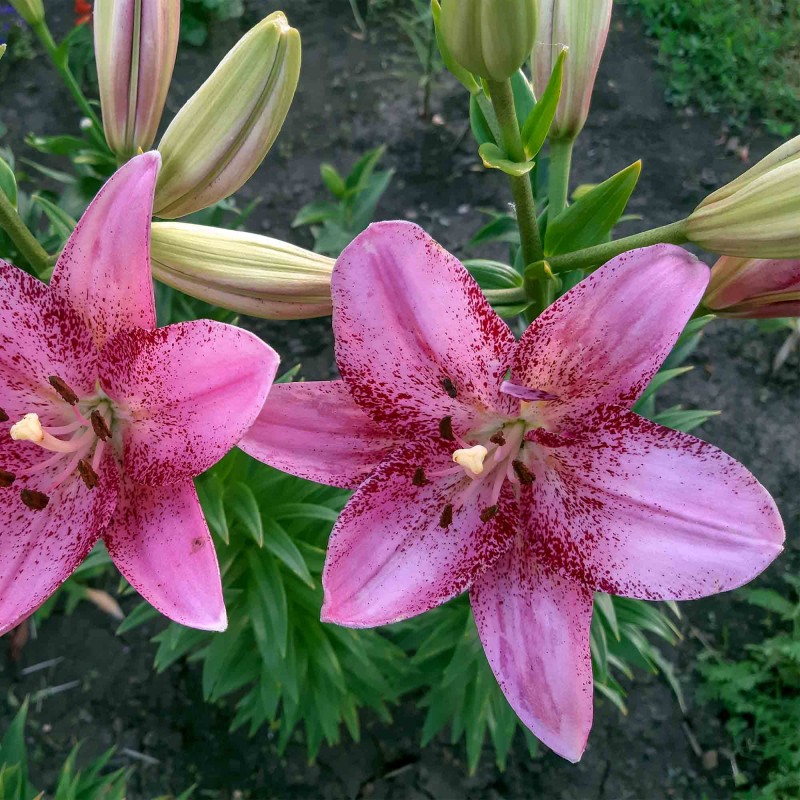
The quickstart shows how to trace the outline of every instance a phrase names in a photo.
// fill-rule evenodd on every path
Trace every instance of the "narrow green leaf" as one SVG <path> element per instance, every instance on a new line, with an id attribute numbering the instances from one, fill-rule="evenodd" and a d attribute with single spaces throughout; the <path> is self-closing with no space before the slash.
<path id="1" fill-rule="evenodd" d="M 0 158 L 0 192 L 1 190 L 16 209 L 17 203 L 17 185 L 15 176 L 13 170 L 7 162 L 2 158 Z"/>
<path id="2" fill-rule="evenodd" d="M 305 225 L 317 224 L 336 217 L 339 213 L 338 207 L 329 201 L 315 201 L 301 208 L 291 223 L 292 227 L 299 227 Z"/>
<path id="3" fill-rule="evenodd" d="M 511 160 L 507 158 L 503 150 L 495 144 L 486 142 L 479 147 L 479 154 L 485 167 L 499 170 L 514 177 L 519 177 L 528 173 L 535 166 L 532 161 L 520 163 Z"/>
<path id="4" fill-rule="evenodd" d="M 260 547 L 264 545 L 264 530 L 261 513 L 257 500 L 250 486 L 242 482 L 236 482 L 229 490 L 228 507 L 232 509 L 248 533 Z"/>
<path id="5" fill-rule="evenodd" d="M 347 177 L 345 182 L 348 190 L 360 191 L 366 184 L 373 172 L 378 162 L 385 152 L 387 146 L 383 145 L 364 154 L 358 160 Z"/>
<path id="6" fill-rule="evenodd" d="M 40 195 L 34 194 L 31 198 L 32 203 L 39 206 L 43 211 L 55 229 L 57 234 L 63 239 L 67 239 L 71 234 L 78 222 L 59 207 L 59 206 Z"/>
<path id="7" fill-rule="evenodd" d="M 473 136 L 479 146 L 486 143 L 497 144 L 496 139 L 481 103 L 479 95 L 471 95 L 469 103 L 469 109 L 470 125 Z"/>
<path id="8" fill-rule="evenodd" d="M 269 550 L 301 580 L 312 589 L 315 588 L 315 583 L 310 573 L 304 557 L 284 528 L 277 521 L 269 519 L 266 522 L 266 536 L 263 542 L 264 546 Z"/>
<path id="9" fill-rule="evenodd" d="M 553 256 L 589 247 L 605 241 L 624 210 L 635 187 L 641 170 L 641 161 L 637 161 L 592 189 L 572 205 L 567 208 L 554 220 L 548 223 L 545 239 L 545 256 Z"/>
<path id="10" fill-rule="evenodd" d="M 607 624 L 616 640 L 619 641 L 620 637 L 620 632 L 613 600 L 611 596 L 603 593 L 595 593 L 594 600 L 595 607 L 600 613 Z"/>
<path id="11" fill-rule="evenodd" d="M 25 731 L 28 709 L 28 702 L 27 697 L 7 728 L 0 744 L 0 762 L 10 766 L 19 765 L 22 785 L 26 786 L 28 781 L 27 766 L 27 754 L 25 742 Z"/>
<path id="12" fill-rule="evenodd" d="M 523 286 L 523 276 L 512 267 L 499 261 L 487 259 L 469 259 L 462 262 L 483 289 L 496 289 L 517 288 Z"/>
<path id="13" fill-rule="evenodd" d="M 562 90 L 563 70 L 564 60 L 567 52 L 564 48 L 559 55 L 546 88 L 533 109 L 526 118 L 522 131 L 522 139 L 525 152 L 528 158 L 534 158 L 541 149 L 548 135 L 557 110 Z"/>
<path id="14" fill-rule="evenodd" d="M 522 129 L 527 119 L 533 110 L 536 103 L 530 81 L 522 70 L 518 70 L 511 78 L 511 84 L 516 114 L 519 128 Z"/>

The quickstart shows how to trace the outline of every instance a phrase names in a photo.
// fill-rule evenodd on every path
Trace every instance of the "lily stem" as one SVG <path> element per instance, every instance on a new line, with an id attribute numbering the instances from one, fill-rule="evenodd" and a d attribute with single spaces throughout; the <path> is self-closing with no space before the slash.
<path id="1" fill-rule="evenodd" d="M 50 257 L 26 226 L 10 201 L 2 190 L 0 190 L 0 226 L 7 234 L 40 278 L 49 267 L 51 263 Z"/>
<path id="2" fill-rule="evenodd" d="M 63 80 L 85 117 L 89 119 L 91 126 L 90 132 L 95 141 L 105 149 L 106 145 L 101 122 L 81 89 L 79 84 L 69 67 L 66 50 L 62 52 L 54 40 L 47 24 L 44 20 L 31 27 L 44 47 L 52 63 L 61 76 Z"/>
<path id="3" fill-rule="evenodd" d="M 515 206 L 517 224 L 519 229 L 522 253 L 525 267 L 543 259 L 543 249 L 537 221 L 536 207 L 530 178 L 528 174 L 520 176 L 508 176 L 512 195 Z M 527 161 L 515 109 L 513 93 L 510 80 L 503 81 L 488 81 L 492 104 L 497 118 L 504 150 L 509 159 L 520 164 Z M 549 304 L 549 288 L 544 282 L 538 281 L 535 288 L 536 297 L 532 298 L 540 312 Z"/>
<path id="4" fill-rule="evenodd" d="M 562 139 L 560 140 L 551 140 L 550 147 L 548 183 L 548 217 L 551 222 L 566 209 L 567 203 L 572 156 L 574 140 L 570 139 Z"/>
<path id="5" fill-rule="evenodd" d="M 686 232 L 687 219 L 683 219 L 673 223 L 612 241 L 559 256 L 553 256 L 547 259 L 552 272 L 556 274 L 578 269 L 586 269 L 599 266 L 618 255 L 631 250 L 661 243 L 681 244 L 687 242 Z"/>

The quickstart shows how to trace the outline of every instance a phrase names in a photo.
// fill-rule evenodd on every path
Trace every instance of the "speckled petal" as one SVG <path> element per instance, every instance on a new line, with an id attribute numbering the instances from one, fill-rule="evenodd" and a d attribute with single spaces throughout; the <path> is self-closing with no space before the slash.
<path id="1" fill-rule="evenodd" d="M 219 567 L 214 547 L 192 481 L 152 489 L 126 480 L 118 507 L 103 537 L 110 555 L 119 570 L 139 593 L 160 612 L 174 621 L 187 626 L 206 630 L 223 631 L 227 625 Z"/>
<path id="2" fill-rule="evenodd" d="M 149 152 L 132 159 L 112 176 L 89 206 L 70 237 L 57 262 L 50 285 L 53 294 L 73 307 L 92 330 L 98 349 L 120 331 L 135 329 L 152 330 L 156 323 L 154 299 L 149 257 L 149 243 L 154 189 L 161 158 L 157 152 Z"/>
<path id="3" fill-rule="evenodd" d="M 550 572 L 537 565 L 534 557 L 520 537 L 514 549 L 476 580 L 470 592 L 473 613 L 486 654 L 496 678 L 508 701 L 525 725 L 545 744 L 562 757 L 576 763 L 583 753 L 593 719 L 593 680 L 589 641 L 593 602 L 592 593 L 580 584 Z"/>
<path id="4" fill-rule="evenodd" d="M 324 597 L 322 620 L 352 627 L 369 627 L 407 619 L 436 606 L 461 593 L 511 546 L 517 527 L 516 505 L 510 490 L 501 496 L 497 514 L 483 522 L 480 514 L 491 505 L 491 481 L 482 481 L 474 487 L 464 473 L 434 478 L 434 471 L 453 467 L 447 452 L 418 444 L 404 446 L 392 452 L 351 498 L 335 525 L 329 544 L 323 576 Z M 452 520 L 447 523 L 447 507 L 452 505 Z M 429 478 L 417 473 L 421 467 Z M 468 486 L 474 491 L 465 495 Z"/>
<path id="5" fill-rule="evenodd" d="M 101 384 L 110 397 L 130 414 L 131 420 L 124 428 L 124 469 L 135 481 L 152 486 L 176 483 L 199 474 L 214 464 L 237 443 L 259 414 L 277 370 L 279 356 L 256 336 L 236 327 L 206 320 L 173 325 L 150 332 L 136 331 L 121 334 L 110 342 L 101 355 Z"/>
<path id="6" fill-rule="evenodd" d="M 14 422 L 30 411 L 39 414 L 45 423 L 61 422 L 61 415 L 70 411 L 49 383 L 48 378 L 53 375 L 60 377 L 77 393 L 93 392 L 97 376 L 97 354 L 90 331 L 77 314 L 65 304 L 51 297 L 46 285 L 19 269 L 0 261 L 0 406 Z"/>
<path id="7" fill-rule="evenodd" d="M 109 453 L 99 470 L 100 483 L 89 490 L 76 474 L 52 491 L 47 491 L 49 502 L 43 510 L 32 510 L 22 503 L 20 492 L 25 488 L 36 491 L 45 490 L 56 474 L 58 467 L 44 471 L 28 478 L 19 478 L 9 487 L 0 489 L 0 635 L 14 627 L 33 612 L 65 581 L 91 550 L 112 514 L 118 497 L 119 481 L 117 468 Z M 35 445 L 25 442 L 12 442 L 7 433 L 8 424 L 3 424 L 0 434 L 0 468 L 14 473 L 45 460 L 50 454 Z"/>
<path id="8" fill-rule="evenodd" d="M 435 430 L 443 417 L 451 416 L 457 433 L 466 433 L 476 413 L 491 409 L 510 411 L 519 406 L 514 399 L 499 393 L 499 386 L 511 361 L 515 340 L 509 328 L 492 310 L 479 287 L 463 266 L 420 228 L 407 222 L 374 223 L 344 250 L 333 271 L 332 288 L 337 364 L 355 399 L 377 422 L 397 428 Z"/>
<path id="9" fill-rule="evenodd" d="M 601 403 L 614 403 L 630 407 L 652 378 L 672 348 L 702 296 L 710 275 L 708 267 L 683 249 L 670 245 L 657 245 L 626 253 L 614 259 L 584 280 L 542 313 L 528 328 L 519 343 L 512 368 L 512 380 L 532 388 L 555 394 L 573 411 L 586 411 Z"/>
<path id="10" fill-rule="evenodd" d="M 318 382 L 302 382 L 274 385 L 258 418 L 239 444 L 240 448 L 256 459 L 294 475 L 321 483 L 354 489 L 370 474 L 399 441 L 374 422 L 354 401 L 343 380 Z"/>
<path id="11" fill-rule="evenodd" d="M 572 441 L 557 442 L 541 438 L 535 449 L 537 479 L 527 525 L 539 558 L 553 569 L 600 591 L 646 599 L 692 599 L 739 587 L 760 573 L 781 552 L 785 534 L 777 508 L 767 491 L 744 467 L 722 451 L 690 435 L 662 427 L 630 412 L 609 407 L 599 409 L 590 426 Z"/>

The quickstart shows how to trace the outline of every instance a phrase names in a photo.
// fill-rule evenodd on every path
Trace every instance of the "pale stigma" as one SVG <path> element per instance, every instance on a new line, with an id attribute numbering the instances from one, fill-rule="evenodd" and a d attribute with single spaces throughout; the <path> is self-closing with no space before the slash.
<path id="1" fill-rule="evenodd" d="M 452 455 L 452 460 L 473 475 L 478 477 L 484 470 L 484 461 L 488 453 L 487 448 L 482 445 L 476 445 L 469 448 L 455 450 Z"/>
<path id="2" fill-rule="evenodd" d="M 10 431 L 10 435 L 13 440 L 22 441 L 31 441 L 37 443 L 43 442 L 44 438 L 44 431 L 41 425 L 38 415 L 35 413 L 29 413 L 11 427 Z"/>

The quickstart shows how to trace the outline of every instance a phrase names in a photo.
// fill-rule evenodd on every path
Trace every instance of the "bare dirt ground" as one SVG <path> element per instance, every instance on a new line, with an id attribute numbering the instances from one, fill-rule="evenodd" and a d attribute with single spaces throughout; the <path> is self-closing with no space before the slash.
<path id="1" fill-rule="evenodd" d="M 716 769 L 705 770 L 685 734 L 688 725 L 704 751 L 726 746 L 720 723 L 693 702 L 693 662 L 701 646 L 692 629 L 714 640 L 733 627 L 743 641 L 757 641 L 763 632 L 743 619 L 734 595 L 685 605 L 685 641 L 668 655 L 676 662 L 691 704 L 686 718 L 662 680 L 642 674 L 631 684 L 627 719 L 606 703 L 597 703 L 595 725 L 584 760 L 575 767 L 546 752 L 533 760 L 519 740 L 503 774 L 487 749 L 475 775 L 468 776 L 462 748 L 441 738 L 423 750 L 418 747 L 423 715 L 409 703 L 397 709 L 393 726 L 366 719 L 362 742 L 324 750 L 312 766 L 299 739 L 280 757 L 267 730 L 250 740 L 241 733 L 229 735 L 229 711 L 203 704 L 198 669 L 179 663 L 160 676 L 152 672 L 154 626 L 117 638 L 114 622 L 84 604 L 71 618 L 55 614 L 24 651 L 22 667 L 61 656 L 58 666 L 26 676 L 3 663 L 0 686 L 18 697 L 77 679 L 79 686 L 42 700 L 31 712 L 30 744 L 36 776 L 46 781 L 74 743 L 83 739 L 86 756 L 116 745 L 115 765 L 137 764 L 129 798 L 137 800 L 199 784 L 199 797 L 458 799 L 646 800 L 728 798 L 734 791 L 724 757 Z M 306 0 L 285 10 L 304 37 L 304 64 L 299 93 L 279 143 L 241 197 L 263 199 L 248 225 L 252 230 L 311 244 L 289 225 L 299 207 L 320 195 L 319 162 L 326 159 L 346 170 L 364 150 L 387 143 L 386 163 L 398 173 L 379 210 L 380 218 L 413 218 L 446 246 L 463 255 L 461 244 L 484 220 L 478 208 L 500 208 L 508 199 L 500 177 L 480 170 L 466 127 L 466 99 L 459 86 L 444 76 L 435 85 L 432 108 L 445 124 L 418 119 L 417 63 L 393 25 L 372 25 L 365 41 L 355 38 L 348 4 Z M 595 92 L 592 117 L 575 154 L 575 183 L 598 181 L 642 156 L 645 168 L 630 209 L 644 218 L 627 229 L 663 224 L 689 212 L 708 190 L 738 174 L 746 165 L 719 144 L 719 121 L 668 109 L 651 50 L 637 22 L 618 10 Z M 762 580 L 775 583 L 780 573 L 800 564 L 800 452 L 797 423 L 800 414 L 800 364 L 796 353 L 776 376 L 768 368 L 783 336 L 759 334 L 750 324 L 714 324 L 691 360 L 697 369 L 665 391 L 663 402 L 723 410 L 700 434 L 746 463 L 778 499 L 789 531 L 787 552 Z M 2 117 L 17 155 L 27 155 L 21 139 L 26 132 L 66 132 L 75 122 L 63 93 L 41 61 L 11 66 L 5 79 Z M 328 320 L 303 323 L 251 323 L 283 356 L 285 368 L 301 361 L 306 377 L 328 377 L 334 369 Z M 215 27 L 208 50 L 182 50 L 168 107 L 174 112 L 237 37 L 238 23 Z M 752 159 L 774 147 L 772 138 L 750 137 Z M 273 0 L 249 4 L 250 21 L 279 7 Z"/>

